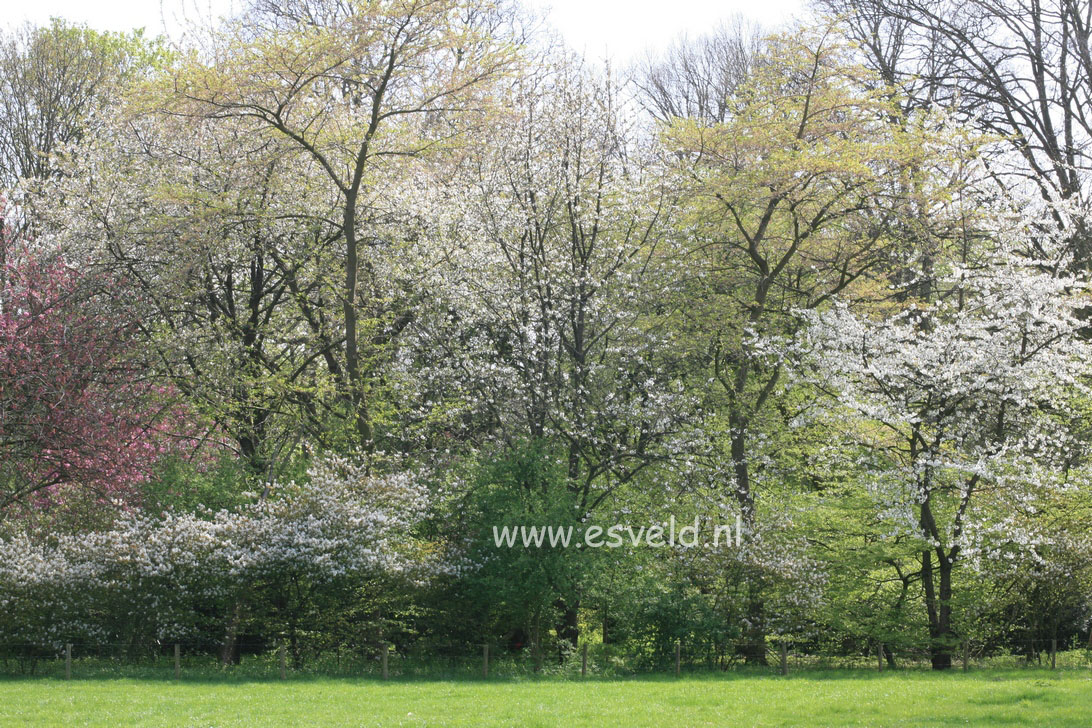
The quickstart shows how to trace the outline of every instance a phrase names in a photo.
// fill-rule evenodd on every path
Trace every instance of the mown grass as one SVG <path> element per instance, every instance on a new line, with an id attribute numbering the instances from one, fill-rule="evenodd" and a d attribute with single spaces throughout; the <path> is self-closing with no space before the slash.
<path id="1" fill-rule="evenodd" d="M 686 677 L 645 677 L 622 679 L 393 680 L 385 682 L 367 678 L 294 677 L 288 680 L 200 676 L 179 680 L 144 678 L 76 677 L 70 681 L 53 678 L 11 678 L 0 680 L 0 725 L 85 726 L 418 726 L 1008 726 L 1038 725 L 1047 728 L 1092 725 L 1092 674 L 1081 670 L 1028 670 L 933 673 L 927 672 L 803 671 L 784 677 L 768 674 L 731 673 Z"/>

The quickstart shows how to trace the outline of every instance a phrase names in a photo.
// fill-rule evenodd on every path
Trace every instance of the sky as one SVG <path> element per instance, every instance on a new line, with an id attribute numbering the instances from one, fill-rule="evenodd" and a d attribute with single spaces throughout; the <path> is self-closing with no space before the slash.
<path id="1" fill-rule="evenodd" d="M 547 18 L 551 25 L 559 29 L 574 49 L 594 58 L 610 57 L 622 61 L 632 60 L 647 51 L 660 49 L 682 34 L 697 35 L 736 15 L 741 16 L 771 30 L 802 14 L 805 2 L 801 0 L 535 0 L 532 5 L 548 10 Z"/>
<path id="2" fill-rule="evenodd" d="M 547 11 L 548 22 L 558 29 L 575 49 L 597 59 L 608 57 L 620 62 L 627 62 L 639 57 L 648 49 L 660 49 L 682 33 L 697 34 L 737 14 L 771 29 L 802 14 L 805 0 L 527 0 L 531 6 Z M 27 21 L 40 25 L 54 15 L 104 30 L 125 30 L 143 26 L 152 34 L 162 32 L 165 26 L 170 35 L 176 35 L 188 19 L 211 18 L 228 13 L 240 0 L 0 0 L 0 24 L 7 27 Z"/>

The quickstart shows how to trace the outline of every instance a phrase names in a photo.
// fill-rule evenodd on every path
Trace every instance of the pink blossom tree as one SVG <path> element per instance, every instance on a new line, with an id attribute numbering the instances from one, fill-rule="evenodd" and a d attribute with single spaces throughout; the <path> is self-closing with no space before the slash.
<path id="1" fill-rule="evenodd" d="M 165 391 L 147 378 L 130 342 L 136 323 L 124 285 L 68 266 L 61 257 L 14 234 L 11 225 L 0 222 L 0 515 L 16 504 L 39 506 L 57 501 L 68 488 L 89 489 L 103 497 L 122 497 L 132 494 L 134 485 L 146 478 L 154 461 L 170 446 L 164 415 L 170 404 Z M 0 220 L 10 220 L 10 208 L 0 200 Z"/>

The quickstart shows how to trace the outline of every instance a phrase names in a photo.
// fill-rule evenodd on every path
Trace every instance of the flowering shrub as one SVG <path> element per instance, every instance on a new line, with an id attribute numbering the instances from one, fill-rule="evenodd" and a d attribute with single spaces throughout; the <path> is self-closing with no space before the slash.
<path id="1" fill-rule="evenodd" d="M 272 495 L 234 510 L 196 513 L 125 514 L 111 530 L 78 534 L 52 534 L 47 538 L 19 531 L 0 541 L 0 642 L 57 646 L 67 641 L 115 642 L 121 635 L 173 640 L 190 635 L 200 625 L 200 610 L 238 600 L 246 593 L 257 599 L 263 585 L 273 590 L 284 581 L 317 585 L 380 574 L 396 574 L 416 579 L 437 566 L 410 533 L 428 506 L 425 491 L 410 473 L 369 476 L 365 463 L 329 455 L 313 464 L 306 482 L 273 487 Z"/>

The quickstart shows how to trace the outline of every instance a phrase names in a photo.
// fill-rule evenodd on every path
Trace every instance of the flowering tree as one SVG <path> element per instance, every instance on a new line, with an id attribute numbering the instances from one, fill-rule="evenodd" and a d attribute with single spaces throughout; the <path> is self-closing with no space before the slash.
<path id="1" fill-rule="evenodd" d="M 304 436 L 323 443 L 324 401 L 329 399 L 329 371 L 322 368 L 339 323 L 336 310 L 323 305 L 325 279 L 337 265 L 330 251 L 335 235 L 322 221 L 328 211 L 303 167 L 236 120 L 208 120 L 163 114 L 166 100 L 155 95 L 119 112 L 101 126 L 107 132 L 88 142 L 60 179 L 48 186 L 64 201 L 44 215 L 65 253 L 82 265 L 105 269 L 127 281 L 139 295 L 139 339 L 154 364 L 155 372 L 218 426 L 253 477 L 268 478 L 272 469 L 294 454 L 290 445 Z"/>
<path id="2" fill-rule="evenodd" d="M 710 455 L 710 467 L 724 474 L 748 532 L 758 532 L 758 497 L 765 483 L 776 487 L 787 479 L 777 469 L 781 449 L 773 433 L 785 430 L 780 404 L 786 402 L 785 370 L 778 343 L 799 328 L 798 310 L 819 307 L 837 294 L 849 298 L 875 296 L 874 281 L 903 245 L 894 233 L 899 220 L 909 213 L 918 234 L 949 214 L 945 204 L 961 179 L 947 138 L 921 119 L 898 124 L 893 92 L 854 63 L 847 47 L 829 27 L 771 39 L 746 81 L 735 89 L 722 123 L 700 118 L 675 119 L 665 131 L 666 142 L 676 156 L 677 181 L 685 192 L 696 240 L 689 255 L 696 265 L 680 309 L 694 349 L 693 358 L 707 367 L 702 378 L 712 385 L 706 393 L 720 415 L 707 426 L 717 441 Z M 750 661 L 764 662 L 761 567 L 752 573 Z"/>
<path id="3" fill-rule="evenodd" d="M 447 263 L 429 282 L 435 295 L 404 334 L 400 376 L 407 396 L 420 423 L 460 439 L 521 451 L 526 443 L 545 447 L 560 466 L 564 490 L 553 495 L 554 503 L 569 502 L 569 518 L 577 519 L 597 509 L 651 465 L 669 458 L 667 443 L 686 428 L 689 409 L 681 390 L 671 337 L 656 309 L 676 280 L 668 266 L 670 198 L 657 180 L 655 158 L 639 146 L 618 111 L 617 87 L 568 56 L 546 56 L 540 69 L 527 69 L 506 91 L 507 114 L 460 169 L 449 229 L 452 250 Z M 566 595 L 564 638 L 575 640 L 577 595 Z"/>
<path id="4" fill-rule="evenodd" d="M 62 259 L 13 235 L 6 225 L 0 229 L 0 443 L 0 513 L 14 504 L 48 499 L 63 485 L 89 488 L 100 494 L 123 495 L 148 474 L 150 466 L 167 445 L 157 424 L 157 387 L 142 378 L 142 367 L 128 352 L 133 325 L 121 286 L 67 266 Z"/>
<path id="5" fill-rule="evenodd" d="M 455 398 L 472 415 L 470 437 L 493 436 L 510 443 L 522 439 L 555 438 L 565 443 L 565 473 L 583 494 L 581 507 L 592 507 L 606 494 L 594 487 L 603 476 L 622 484 L 654 459 L 654 448 L 677 430 L 683 412 L 678 390 L 674 390 L 670 335 L 653 311 L 672 289 L 667 226 L 671 202 L 655 178 L 654 161 L 639 150 L 617 112 L 616 88 L 570 58 L 560 58 L 544 73 L 530 71 L 510 89 L 510 115 L 462 172 L 464 186 L 449 264 L 434 277 L 436 304 L 411 330 L 418 336 L 407 364 L 428 367 L 428 376 L 416 380 L 427 395 Z"/>
<path id="6" fill-rule="evenodd" d="M 804 339 L 819 376 L 814 382 L 836 396 L 841 407 L 827 414 L 830 422 L 845 426 L 862 449 L 863 476 L 892 535 L 910 535 L 916 543 L 935 668 L 949 668 L 955 638 L 952 610 L 954 568 L 962 561 L 1001 554 L 1007 549 L 1026 551 L 1043 539 L 1032 516 L 1050 494 L 1069 485 L 1068 473 L 1083 457 L 1086 448 L 1073 436 L 1074 397 L 1088 395 L 1082 376 L 1091 351 L 1081 332 L 1085 282 L 1065 273 L 1066 256 L 1027 258 L 1017 252 L 1035 237 L 1041 249 L 1058 251 L 1029 225 L 1002 219 L 1002 241 L 963 260 L 937 278 L 939 294 L 929 300 L 917 300 L 896 313 L 870 317 L 840 305 L 812 316 Z"/>

